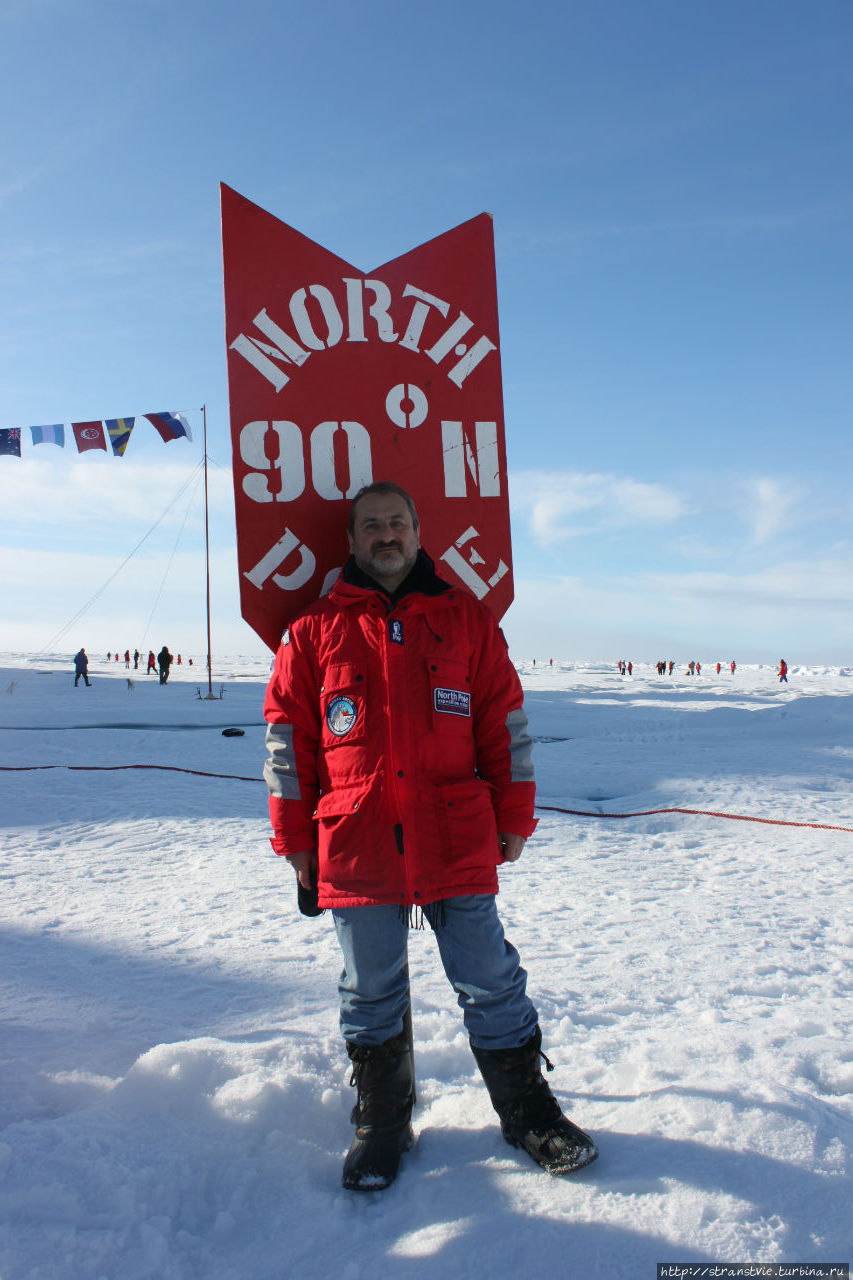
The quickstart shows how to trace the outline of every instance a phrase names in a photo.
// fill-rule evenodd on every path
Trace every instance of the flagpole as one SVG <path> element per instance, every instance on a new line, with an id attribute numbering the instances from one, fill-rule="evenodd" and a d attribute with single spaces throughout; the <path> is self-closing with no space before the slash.
<path id="1" fill-rule="evenodd" d="M 204 443 L 203 448 L 204 502 L 205 555 L 207 640 L 208 700 L 214 699 L 212 684 L 211 622 L 210 599 L 209 525 L 208 506 L 208 465 L 206 404 L 202 406 Z"/>

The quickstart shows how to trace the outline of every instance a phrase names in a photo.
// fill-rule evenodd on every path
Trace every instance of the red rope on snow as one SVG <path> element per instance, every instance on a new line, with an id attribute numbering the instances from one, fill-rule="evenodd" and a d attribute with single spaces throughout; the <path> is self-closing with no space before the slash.
<path id="1" fill-rule="evenodd" d="M 612 819 L 617 819 L 673 813 L 759 823 L 763 824 L 837 831 L 853 833 L 853 828 L 820 823 L 801 822 L 711 811 L 678 807 L 671 807 L 622 813 L 606 813 L 586 811 L 543 805 L 535 805 L 539 809 L 577 816 Z"/>
<path id="2" fill-rule="evenodd" d="M 853 833 L 853 828 L 828 824 L 776 819 L 680 807 L 670 807 L 619 813 L 604 813 L 537 804 L 535 809 L 571 815 L 603 819 L 625 819 L 634 817 L 667 814 L 680 814 L 692 816 L 702 816 L 772 825 Z M 222 774 L 180 767 L 155 764 L 128 764 L 109 766 L 70 765 L 0 766 L 0 771 L 31 771 L 62 768 L 79 771 L 157 770 L 190 774 L 196 776 L 251 782 L 263 782 L 262 778 Z"/>

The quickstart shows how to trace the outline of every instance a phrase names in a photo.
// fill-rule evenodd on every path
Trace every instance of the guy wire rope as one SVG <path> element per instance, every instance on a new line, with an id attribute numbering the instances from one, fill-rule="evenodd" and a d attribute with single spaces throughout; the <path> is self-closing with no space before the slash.
<path id="1" fill-rule="evenodd" d="M 36 661 L 53 648 L 87 612 L 119 574 L 149 537 L 165 518 L 201 470 L 203 463 L 199 462 L 162 513 L 115 570 L 60 631 L 55 634 L 42 649 L 32 657 L 31 661 Z"/>

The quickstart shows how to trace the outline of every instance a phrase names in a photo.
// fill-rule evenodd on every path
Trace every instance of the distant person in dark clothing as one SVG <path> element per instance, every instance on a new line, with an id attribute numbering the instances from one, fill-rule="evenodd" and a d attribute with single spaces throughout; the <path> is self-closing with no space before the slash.
<path id="1" fill-rule="evenodd" d="M 74 682 L 75 688 L 78 684 L 79 680 L 82 676 L 87 687 L 91 685 L 88 676 L 88 658 L 85 649 L 82 647 L 74 657 L 75 671 L 75 678 Z"/>
<path id="2" fill-rule="evenodd" d="M 134 670 L 138 670 L 140 655 L 139 650 L 135 648 L 133 657 L 134 663 Z"/>
<path id="3" fill-rule="evenodd" d="M 168 680 L 170 667 L 172 662 L 172 656 L 165 644 L 157 656 L 159 670 L 160 684 L 165 684 Z"/>

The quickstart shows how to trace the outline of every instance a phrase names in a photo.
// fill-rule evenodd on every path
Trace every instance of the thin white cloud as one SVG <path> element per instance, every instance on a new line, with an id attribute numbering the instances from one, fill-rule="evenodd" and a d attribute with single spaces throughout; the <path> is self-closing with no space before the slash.
<path id="1" fill-rule="evenodd" d="M 795 508 L 800 499 L 800 492 L 793 484 L 768 477 L 755 479 L 748 495 L 748 518 L 751 524 L 753 541 L 758 545 L 765 544 L 787 531 L 790 526 Z"/>
<path id="2" fill-rule="evenodd" d="M 107 455 L 70 460 L 61 454 L 57 459 L 44 456 L 56 448 L 52 445 L 41 445 L 38 458 L 4 459 L 7 465 L 0 470 L 0 509 L 7 538 L 14 536 L 15 542 L 41 537 L 48 531 L 88 528 L 93 531 L 110 526 L 110 540 L 115 541 L 117 527 L 135 531 L 153 524 L 174 499 L 174 505 L 164 520 L 167 525 L 182 522 L 190 506 L 189 524 L 198 524 L 202 514 L 197 460 L 149 463 L 137 459 L 131 467 Z M 212 468 L 209 476 L 210 508 L 230 513 L 232 505 L 230 475 Z"/>
<path id="3" fill-rule="evenodd" d="M 853 556 L 819 557 L 771 565 L 750 574 L 700 572 L 675 574 L 662 573 L 639 575 L 631 582 L 640 591 L 682 602 L 700 601 L 716 608 L 723 607 L 735 613 L 744 609 L 799 612 L 817 609 L 839 611 L 853 616 Z"/>
<path id="4" fill-rule="evenodd" d="M 671 523 L 686 513 L 687 505 L 678 493 L 661 485 L 608 474 L 571 472 L 522 471 L 513 474 L 511 481 L 511 499 L 514 513 L 527 521 L 532 535 L 541 547 L 552 548 L 574 537 L 640 525 L 658 525 Z"/>
<path id="5" fill-rule="evenodd" d="M 602 660 L 630 654 L 639 660 L 700 658 L 704 662 L 735 657 L 738 661 L 777 660 L 781 652 L 791 661 L 850 663 L 853 614 L 853 556 L 848 553 L 767 566 L 755 572 L 739 575 L 735 572 L 641 573 L 635 576 L 557 577 L 546 579 L 516 578 L 515 601 L 504 624 L 514 654 Z"/>

